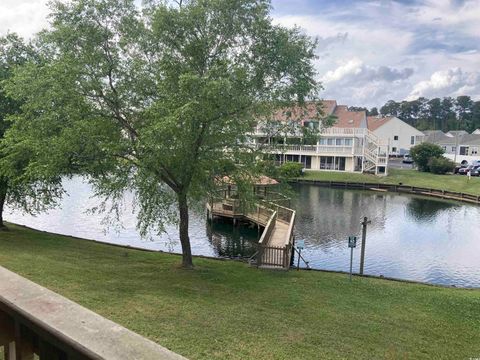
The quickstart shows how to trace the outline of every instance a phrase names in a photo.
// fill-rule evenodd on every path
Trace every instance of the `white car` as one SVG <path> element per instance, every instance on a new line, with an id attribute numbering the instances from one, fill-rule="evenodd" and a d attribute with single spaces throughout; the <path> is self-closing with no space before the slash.
<path id="1" fill-rule="evenodd" d="M 405 154 L 403 157 L 403 158 L 402 162 L 404 163 L 411 164 L 413 163 L 413 159 L 412 158 L 409 154 Z"/>

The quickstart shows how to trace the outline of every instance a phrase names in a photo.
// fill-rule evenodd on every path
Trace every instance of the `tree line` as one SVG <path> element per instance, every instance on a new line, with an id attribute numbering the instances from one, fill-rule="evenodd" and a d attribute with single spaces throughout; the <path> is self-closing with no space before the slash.
<path id="1" fill-rule="evenodd" d="M 399 101 L 389 100 L 379 109 L 375 107 L 368 109 L 364 107 L 350 107 L 351 110 L 365 110 L 369 116 L 393 116 L 397 117 L 421 131 L 426 130 L 440 130 L 446 132 L 453 130 L 464 130 L 470 133 L 479 128 L 480 128 L 480 101 L 474 101 L 470 96 L 466 96 L 436 98 L 430 99 L 423 97 L 410 101 Z"/>

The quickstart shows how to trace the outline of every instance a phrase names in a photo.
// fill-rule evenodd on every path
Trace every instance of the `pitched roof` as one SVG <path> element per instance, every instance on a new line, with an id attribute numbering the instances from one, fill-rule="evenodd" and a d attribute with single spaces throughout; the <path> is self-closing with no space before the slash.
<path id="1" fill-rule="evenodd" d="M 444 133 L 441 131 L 438 130 L 434 131 L 424 131 L 425 136 L 424 141 L 425 142 L 433 143 L 438 144 L 451 144 L 455 145 L 456 141 L 454 137 L 448 136 Z"/>
<path id="2" fill-rule="evenodd" d="M 347 105 L 338 105 L 332 114 L 338 118 L 332 127 L 345 128 L 366 128 L 367 124 L 366 115 L 366 111 L 349 111 Z"/>
<path id="3" fill-rule="evenodd" d="M 337 105 L 336 100 L 322 100 L 318 102 L 310 102 L 306 103 L 304 107 L 300 106 L 296 106 L 293 108 L 289 108 L 281 109 L 276 112 L 273 117 L 275 120 L 282 121 L 293 120 L 302 122 L 316 118 L 320 115 L 322 117 L 328 116 L 332 114 Z M 317 104 L 319 104 L 322 113 L 318 113 L 318 108 Z"/>
<path id="4" fill-rule="evenodd" d="M 386 117 L 372 116 L 368 116 L 367 119 L 367 126 L 370 131 L 374 131 L 392 119 L 392 117 Z"/>
<path id="5" fill-rule="evenodd" d="M 469 134 L 467 133 L 460 137 L 459 136 L 458 143 L 460 145 L 480 145 L 480 134 Z"/>
<path id="6" fill-rule="evenodd" d="M 457 135 L 458 136 L 465 135 L 469 133 L 464 130 L 457 130 L 455 131 L 450 131 L 445 134 L 448 136 L 449 136 L 453 137 Z"/>

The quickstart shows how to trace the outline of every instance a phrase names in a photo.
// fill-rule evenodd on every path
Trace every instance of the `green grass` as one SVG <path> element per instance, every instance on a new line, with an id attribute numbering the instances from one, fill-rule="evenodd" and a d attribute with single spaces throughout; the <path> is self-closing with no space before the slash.
<path id="1" fill-rule="evenodd" d="M 435 189 L 467 193 L 476 195 L 480 195 L 480 178 L 473 178 L 469 181 L 466 176 L 456 175 L 439 175 L 421 172 L 416 170 L 394 169 L 389 169 L 389 175 L 384 177 L 380 177 L 368 174 L 338 172 L 320 171 L 307 171 L 302 179 L 336 181 L 365 182 L 396 184 L 402 183 L 405 185 L 423 187 Z"/>
<path id="2" fill-rule="evenodd" d="M 480 291 L 445 288 L 367 278 L 356 278 L 349 284 L 347 275 L 312 271 L 286 272 L 261 271 L 238 262 L 195 259 L 196 269 L 192 271 L 179 269 L 180 256 L 125 249 L 36 231 L 9 224 L 10 231 L 0 233 L 0 264 L 87 307 L 98 313 L 175 351 L 192 359 L 404 359 L 464 359 L 480 357 Z"/>

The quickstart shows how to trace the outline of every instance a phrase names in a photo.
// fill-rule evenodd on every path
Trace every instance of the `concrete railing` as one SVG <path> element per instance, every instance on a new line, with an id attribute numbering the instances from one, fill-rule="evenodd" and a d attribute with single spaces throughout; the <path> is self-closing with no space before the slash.
<path id="1" fill-rule="evenodd" d="M 128 359 L 157 360 L 179 360 L 185 358 L 129 330 L 53 292 L 30 281 L 0 266 L 0 350 L 3 346 L 5 360 L 23 360 L 38 359 L 42 360 L 101 359 L 109 360 Z"/>

